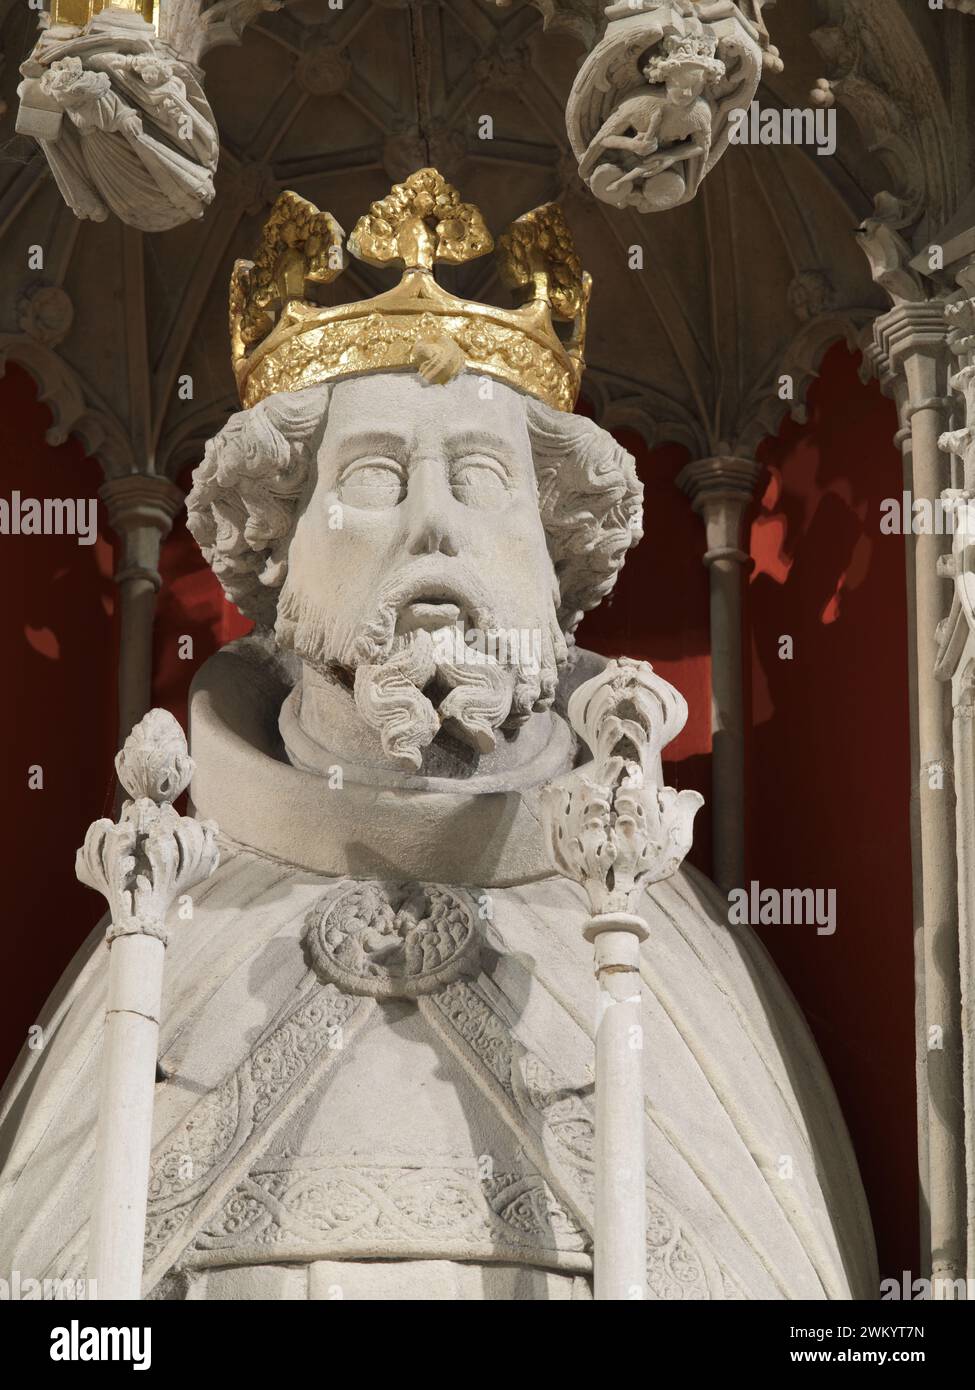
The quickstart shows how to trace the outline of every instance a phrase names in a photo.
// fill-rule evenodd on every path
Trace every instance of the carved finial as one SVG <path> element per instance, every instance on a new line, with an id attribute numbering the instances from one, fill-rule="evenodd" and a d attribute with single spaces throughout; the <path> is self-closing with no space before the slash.
<path id="1" fill-rule="evenodd" d="M 622 758 L 629 764 L 639 763 L 640 781 L 634 784 L 632 769 L 628 774 L 632 785 L 650 786 L 655 780 L 656 761 L 660 753 L 683 729 L 688 713 L 686 702 L 680 691 L 655 673 L 650 663 L 623 658 L 609 663 L 603 672 L 578 688 L 570 699 L 567 713 L 572 728 L 593 753 L 593 774 L 602 780 L 610 778 L 615 760 Z"/>
<path id="2" fill-rule="evenodd" d="M 291 191 L 284 191 L 278 197 L 264 226 L 259 247 L 253 261 L 237 260 L 232 273 L 230 303 L 230 327 L 235 361 L 267 335 L 275 325 L 283 307 L 290 300 L 303 298 L 308 284 L 327 284 L 337 278 L 346 264 L 343 248 L 344 230 L 328 211 L 321 212 L 310 202 Z"/>
<path id="3" fill-rule="evenodd" d="M 149 711 L 139 723 L 135 725 L 116 758 L 115 765 L 119 781 L 132 799 L 148 798 L 157 804 L 172 803 L 188 786 L 194 772 L 194 763 L 188 752 L 185 736 L 177 720 L 166 710 L 157 708 Z"/>
<path id="4" fill-rule="evenodd" d="M 370 264 L 430 271 L 436 261 L 461 263 L 478 257 L 492 250 L 493 240 L 480 212 L 473 204 L 463 203 L 457 190 L 435 169 L 427 168 L 418 171 L 392 189 L 386 198 L 371 205 L 369 212 L 359 219 L 348 240 L 348 249 L 354 255 Z"/>
<path id="5" fill-rule="evenodd" d="M 124 805 L 117 824 L 106 818 L 93 822 L 76 857 L 76 874 L 80 881 L 102 893 L 110 907 L 111 922 L 106 936 L 109 943 L 121 936 L 144 934 L 166 940 L 165 917 L 176 897 L 210 875 L 219 863 L 215 823 L 179 816 L 172 803 L 190 783 L 194 768 L 180 724 L 166 710 L 153 709 L 135 726 L 115 760 L 119 779 L 131 798 Z"/>
<path id="6" fill-rule="evenodd" d="M 679 692 L 655 673 L 648 663 L 625 660 L 610 662 L 604 671 L 575 690 L 567 709 L 572 727 L 593 751 L 593 760 L 545 788 L 543 810 L 553 862 L 558 871 L 584 886 L 594 915 L 634 911 L 645 886 L 674 874 L 691 847 L 694 816 L 704 801 L 698 792 L 657 785 L 657 759 L 661 749 L 674 738 L 686 722 L 687 706 Z"/>
<path id="7" fill-rule="evenodd" d="M 570 229 L 560 206 L 553 202 L 538 207 L 526 213 L 511 224 L 498 240 L 496 251 L 501 281 L 522 300 L 541 301 L 550 306 L 554 316 L 567 321 L 574 321 L 585 311 L 591 282 L 583 270 Z"/>

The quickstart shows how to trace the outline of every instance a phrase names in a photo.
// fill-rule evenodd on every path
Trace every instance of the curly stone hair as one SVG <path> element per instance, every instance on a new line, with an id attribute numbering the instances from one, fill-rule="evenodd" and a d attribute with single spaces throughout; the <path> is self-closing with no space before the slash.
<path id="1" fill-rule="evenodd" d="M 207 445 L 187 499 L 188 525 L 229 600 L 260 626 L 273 627 L 279 592 L 287 574 L 288 551 L 317 445 L 326 425 L 331 388 L 327 385 L 270 396 L 254 407 L 235 413 Z M 566 635 L 572 633 L 586 611 L 596 607 L 613 586 L 629 549 L 642 538 L 642 489 L 632 456 L 592 420 L 558 411 L 532 398 L 526 398 L 526 421 L 533 454 L 541 518 L 560 591 L 559 621 Z"/>

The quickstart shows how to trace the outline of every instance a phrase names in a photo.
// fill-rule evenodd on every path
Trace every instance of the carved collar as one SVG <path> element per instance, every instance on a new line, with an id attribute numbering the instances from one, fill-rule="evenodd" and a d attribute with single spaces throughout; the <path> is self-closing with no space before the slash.
<path id="1" fill-rule="evenodd" d="M 387 788 L 358 784 L 344 776 L 341 788 L 330 786 L 330 779 L 292 766 L 285 757 L 277 722 L 281 705 L 290 688 L 284 666 L 256 639 L 244 639 L 221 650 L 201 668 L 191 691 L 190 720 L 191 752 L 197 766 L 190 790 L 196 816 L 215 820 L 222 835 L 260 853 L 326 875 L 424 880 L 487 888 L 511 886 L 552 875 L 536 811 L 540 786 L 572 765 L 573 737 L 562 719 L 555 720 L 553 737 L 524 773 L 524 786 L 478 791 L 475 781 L 447 791 L 441 781 L 433 789 Z M 584 653 L 571 683 L 590 674 L 596 658 Z"/>

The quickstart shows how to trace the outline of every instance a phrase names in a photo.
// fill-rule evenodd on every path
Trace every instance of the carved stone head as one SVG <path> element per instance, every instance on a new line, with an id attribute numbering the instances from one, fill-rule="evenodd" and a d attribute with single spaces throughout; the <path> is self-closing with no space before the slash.
<path id="1" fill-rule="evenodd" d="M 422 752 L 443 730 L 482 753 L 493 748 L 497 731 L 512 732 L 534 712 L 549 707 L 576 623 L 611 589 L 626 552 L 641 536 L 642 491 L 631 456 L 593 422 L 545 406 L 506 385 L 464 372 L 447 385 L 432 385 L 413 372 L 386 372 L 275 396 L 235 416 L 209 444 L 188 501 L 189 525 L 229 597 L 319 678 L 351 690 L 361 717 L 380 734 L 384 752 L 404 768 L 419 768 Z"/>
<path id="2" fill-rule="evenodd" d="M 726 71 L 725 63 L 717 57 L 717 42 L 713 32 L 702 27 L 684 35 L 671 34 L 665 37 L 660 47 L 643 69 L 644 75 L 651 85 L 664 84 L 669 102 L 678 106 L 688 106 L 701 97 L 706 88 L 714 87 L 724 78 Z"/>

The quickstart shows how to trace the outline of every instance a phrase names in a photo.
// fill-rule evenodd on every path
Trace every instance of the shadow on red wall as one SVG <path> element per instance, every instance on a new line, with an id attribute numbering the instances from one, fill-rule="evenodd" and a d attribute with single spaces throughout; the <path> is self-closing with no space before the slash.
<path id="1" fill-rule="evenodd" d="M 909 817 L 910 781 L 905 540 L 880 533 L 881 500 L 902 493 L 902 464 L 892 441 L 897 425 L 895 410 L 874 385 L 861 386 L 851 356 L 841 346 L 830 351 L 810 396 L 808 424 L 789 423 L 761 451 L 770 476 L 752 526 L 753 572 L 750 585 L 752 726 L 749 754 L 749 874 L 763 886 L 835 891 L 835 933 L 823 936 L 808 927 L 766 927 L 760 932 L 806 1013 L 836 1089 L 854 1141 L 875 1222 L 882 1275 L 918 1270 L 918 1207 L 914 1057 L 913 923 Z"/>

